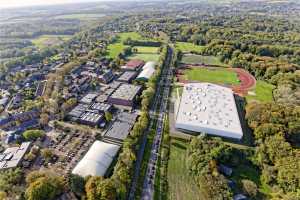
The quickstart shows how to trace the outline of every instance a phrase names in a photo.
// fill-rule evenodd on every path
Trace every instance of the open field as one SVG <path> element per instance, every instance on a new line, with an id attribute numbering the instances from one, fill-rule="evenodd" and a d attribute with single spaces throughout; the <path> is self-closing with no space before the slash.
<path id="1" fill-rule="evenodd" d="M 171 140 L 170 157 L 168 165 L 168 172 L 169 194 L 169 199 L 176 200 L 199 200 L 201 199 L 201 195 L 199 194 L 199 190 L 191 176 L 188 172 L 187 166 L 185 164 L 186 154 L 187 142 L 183 140 L 172 138 Z"/>
<path id="2" fill-rule="evenodd" d="M 146 39 L 142 37 L 139 33 L 135 32 L 125 32 L 123 33 L 119 33 L 118 36 L 122 42 L 126 40 L 127 38 L 131 38 L 133 40 L 146 40 Z"/>
<path id="3" fill-rule="evenodd" d="M 65 41 L 69 40 L 72 36 L 73 35 L 42 35 L 32 40 L 32 43 L 39 48 L 44 48 L 49 46 L 58 45 L 64 42 Z"/>
<path id="4" fill-rule="evenodd" d="M 106 16 L 103 14 L 97 14 L 87 13 L 85 14 L 68 14 L 55 16 L 54 19 L 80 19 L 85 20 L 92 19 L 96 19 Z"/>
<path id="5" fill-rule="evenodd" d="M 182 59 L 182 63 L 189 64 L 197 64 L 214 65 L 227 66 L 226 64 L 222 63 L 218 57 L 212 56 L 206 56 L 191 54 L 185 54 Z"/>
<path id="6" fill-rule="evenodd" d="M 188 69 L 184 71 L 184 79 L 191 81 L 210 82 L 210 83 L 225 84 L 236 85 L 240 83 L 236 73 L 232 71 L 230 71 L 226 69 L 216 69 L 218 68 L 212 69 L 208 69 L 204 68 L 194 67 L 195 68 Z"/>
<path id="7" fill-rule="evenodd" d="M 266 102 L 272 102 L 273 100 L 273 96 L 272 92 L 275 86 L 264 81 L 259 80 L 259 81 L 256 82 L 256 86 L 255 86 L 254 90 L 250 91 L 246 97 L 246 100 L 248 101 L 257 100 L 255 101 Z"/>
<path id="8" fill-rule="evenodd" d="M 176 48 L 177 49 L 183 52 L 190 52 L 192 51 L 197 52 L 201 52 L 203 50 L 204 46 L 195 45 L 195 44 L 187 42 L 176 42 L 175 46 Z"/>
<path id="9" fill-rule="evenodd" d="M 142 46 L 134 46 L 136 47 L 133 47 L 137 49 L 137 53 L 146 54 L 146 53 L 153 54 L 157 54 L 159 49 L 158 47 L 154 47 Z"/>
<path id="10" fill-rule="evenodd" d="M 137 53 L 139 54 L 134 54 L 128 57 L 128 59 L 140 59 L 145 61 L 145 62 L 149 61 L 153 61 L 157 62 L 159 59 L 159 55 L 157 54 L 143 54 Z"/>

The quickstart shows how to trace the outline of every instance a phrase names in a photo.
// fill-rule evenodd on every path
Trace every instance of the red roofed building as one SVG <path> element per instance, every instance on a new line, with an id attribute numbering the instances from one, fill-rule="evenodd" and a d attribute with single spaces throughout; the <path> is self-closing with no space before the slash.
<path id="1" fill-rule="evenodd" d="M 144 66 L 145 62 L 143 60 L 133 59 L 126 63 L 126 65 L 121 67 L 124 71 L 125 70 L 138 71 Z"/>

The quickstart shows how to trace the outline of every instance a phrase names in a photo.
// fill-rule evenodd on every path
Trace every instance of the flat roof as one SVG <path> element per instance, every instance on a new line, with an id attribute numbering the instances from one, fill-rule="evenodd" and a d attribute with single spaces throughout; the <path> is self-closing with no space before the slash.
<path id="1" fill-rule="evenodd" d="M 101 103 L 93 103 L 90 108 L 94 110 L 96 110 L 100 111 L 105 112 L 111 109 L 112 105 L 111 104 Z"/>
<path id="2" fill-rule="evenodd" d="M 95 93 L 89 93 L 85 95 L 80 101 L 80 102 L 84 103 L 89 104 L 99 95 Z"/>
<path id="3" fill-rule="evenodd" d="M 78 104 L 76 107 L 71 110 L 72 111 L 67 114 L 70 116 L 79 118 L 84 112 L 87 108 L 88 110 L 89 105 L 85 104 Z"/>
<path id="4" fill-rule="evenodd" d="M 232 138 L 241 139 L 243 134 L 237 109 L 233 93 L 231 89 L 214 84 L 208 83 L 191 83 L 183 85 L 184 87 L 181 99 L 177 107 L 176 119 L 175 128 L 181 129 L 193 132 L 203 132 L 209 134 Z"/>
<path id="5" fill-rule="evenodd" d="M 137 116 L 136 114 L 122 112 L 118 114 L 117 119 L 107 131 L 104 136 L 120 140 L 124 140 L 128 135 L 134 124 L 136 120 Z"/>
<path id="6" fill-rule="evenodd" d="M 110 97 L 110 98 L 126 100 L 130 100 L 130 101 L 134 99 L 140 90 L 141 88 L 141 86 L 139 86 L 128 84 L 122 84 Z"/>
<path id="7" fill-rule="evenodd" d="M 137 73 L 134 71 L 125 71 L 117 80 L 117 81 L 121 81 L 128 82 L 132 79 L 136 77 Z"/>
<path id="8" fill-rule="evenodd" d="M 92 112 L 86 111 L 88 112 L 83 113 L 81 117 L 80 116 L 80 120 L 93 123 L 97 123 L 103 118 L 103 114 L 100 113 L 100 114 Z"/>
<path id="9" fill-rule="evenodd" d="M 16 167 L 18 166 L 25 154 L 28 150 L 30 146 L 31 142 L 24 142 L 18 147 L 13 147 L 7 148 L 4 152 L 0 154 L 0 169 L 6 169 Z"/>

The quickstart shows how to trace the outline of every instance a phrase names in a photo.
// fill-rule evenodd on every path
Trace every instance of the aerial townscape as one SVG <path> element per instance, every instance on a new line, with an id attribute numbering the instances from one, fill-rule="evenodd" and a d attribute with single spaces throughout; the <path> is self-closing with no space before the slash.
<path id="1" fill-rule="evenodd" d="M 300 200 L 300 0 L 295 0 L 93 0 L 62 0 L 50 1 L 28 0 L 0 0 L 0 200 Z"/>

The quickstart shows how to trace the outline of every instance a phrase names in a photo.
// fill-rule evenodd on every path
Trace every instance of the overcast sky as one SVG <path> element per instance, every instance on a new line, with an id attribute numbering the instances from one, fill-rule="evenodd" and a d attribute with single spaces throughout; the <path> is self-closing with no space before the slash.
<path id="1" fill-rule="evenodd" d="M 102 0 L 0 0 L 0 8 L 20 7 L 26 6 L 43 5 L 61 4 L 70 3 L 83 2 L 100 1 L 104 1 Z"/>

